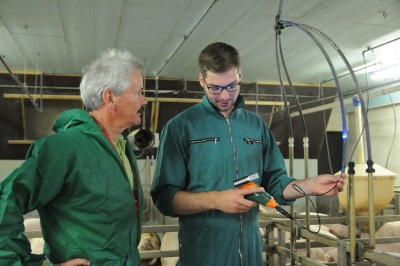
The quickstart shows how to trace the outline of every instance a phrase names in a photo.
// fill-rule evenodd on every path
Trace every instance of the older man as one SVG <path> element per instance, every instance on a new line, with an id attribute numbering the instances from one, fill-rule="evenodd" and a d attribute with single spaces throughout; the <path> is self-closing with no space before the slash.
<path id="1" fill-rule="evenodd" d="M 137 246 L 140 239 L 141 227 L 142 191 L 136 159 L 123 131 L 133 125 L 139 125 L 141 121 L 140 111 L 147 102 L 142 94 L 143 82 L 141 62 L 128 52 L 109 49 L 90 65 L 84 69 L 80 90 L 86 110 L 69 110 L 62 113 L 53 126 L 54 134 L 35 141 L 29 150 L 25 162 L 0 183 L 0 265 L 41 265 L 45 256 L 30 254 L 30 245 L 23 233 L 23 214 L 37 209 L 40 217 L 44 239 L 46 243 L 45 254 L 52 264 L 69 265 L 141 265 Z"/>

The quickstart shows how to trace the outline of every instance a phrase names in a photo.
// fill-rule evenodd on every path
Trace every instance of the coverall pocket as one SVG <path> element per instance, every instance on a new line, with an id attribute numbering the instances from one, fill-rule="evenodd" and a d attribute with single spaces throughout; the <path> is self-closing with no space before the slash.
<path id="1" fill-rule="evenodd" d="M 208 138 L 203 138 L 192 140 L 188 142 L 189 150 L 189 157 L 188 168 L 190 171 L 191 179 L 195 182 L 214 181 L 221 178 L 223 174 L 223 154 L 222 147 L 219 137 L 206 137 Z"/>

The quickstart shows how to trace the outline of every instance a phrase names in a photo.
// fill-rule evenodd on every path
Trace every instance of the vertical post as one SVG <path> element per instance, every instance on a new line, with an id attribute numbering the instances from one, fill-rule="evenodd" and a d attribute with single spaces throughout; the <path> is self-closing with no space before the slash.
<path id="1" fill-rule="evenodd" d="M 370 247 L 371 249 L 375 249 L 375 243 L 376 245 L 375 236 L 375 214 L 374 193 L 374 179 L 373 174 L 375 171 L 373 168 L 373 161 L 371 160 L 367 160 L 367 165 L 368 167 L 366 171 L 368 174 L 368 185 L 369 205 L 369 219 Z M 372 261 L 371 265 L 376 265 L 376 263 Z"/>
<path id="2" fill-rule="evenodd" d="M 23 139 L 26 140 L 27 140 L 26 123 L 25 106 L 24 102 L 24 98 L 21 97 L 21 113 L 22 111 L 21 115 L 22 119 L 23 135 Z"/>
<path id="3" fill-rule="evenodd" d="M 308 137 L 304 137 L 303 139 L 304 157 L 304 173 L 305 179 L 309 178 L 308 160 L 309 156 L 309 139 Z M 310 219 L 309 206 L 309 202 L 306 197 L 305 207 L 306 217 L 306 226 L 308 230 L 310 227 Z M 306 239 L 306 251 L 307 257 L 310 257 L 311 254 L 310 253 L 311 246 L 310 241 L 309 239 Z"/>
<path id="4" fill-rule="evenodd" d="M 274 240 L 274 224 L 268 224 L 266 227 L 266 239 L 267 243 L 266 260 L 266 265 L 274 265 L 274 254 L 273 250 Z"/>
<path id="5" fill-rule="evenodd" d="M 290 222 L 290 265 L 293 266 L 295 265 L 295 259 L 294 255 L 295 251 L 295 227 L 294 222 L 292 219 Z M 289 175 L 292 176 L 294 175 L 294 140 L 293 136 L 288 138 L 289 158 Z M 293 218 L 294 216 L 294 207 L 292 204 L 290 207 L 290 212 L 292 216 Z"/>
<path id="6" fill-rule="evenodd" d="M 348 200 L 348 208 L 350 216 L 349 226 L 350 246 L 350 252 L 351 264 L 355 263 L 356 259 L 356 244 L 355 240 L 356 238 L 356 234 L 355 207 L 355 195 L 354 191 L 355 185 L 354 187 L 355 182 L 354 179 L 355 169 L 354 171 L 355 163 L 353 162 L 349 162 L 348 165 L 349 182 L 348 187 L 348 196 L 347 194 Z"/>

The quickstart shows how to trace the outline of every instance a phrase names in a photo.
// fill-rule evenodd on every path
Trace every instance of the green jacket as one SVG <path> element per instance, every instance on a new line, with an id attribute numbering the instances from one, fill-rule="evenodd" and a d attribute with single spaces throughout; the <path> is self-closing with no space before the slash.
<path id="1" fill-rule="evenodd" d="M 294 179 L 287 175 L 283 158 L 272 134 L 262 118 L 244 108 L 244 100 L 239 96 L 234 110 L 228 120 L 220 113 L 213 108 L 204 95 L 202 102 L 186 110 L 169 121 L 162 131 L 155 172 L 151 193 L 154 203 L 163 214 L 174 217 L 178 216 L 172 210 L 172 200 L 176 192 L 181 190 L 193 192 L 218 191 L 234 188 L 233 181 L 258 172 L 260 177 L 256 182 L 263 187 L 281 204 L 288 204 L 292 203 L 283 199 L 282 190 Z M 179 216 L 179 228 L 180 265 L 235 266 L 239 265 L 246 266 L 262 265 L 262 242 L 258 222 L 258 208 L 254 208 L 245 214 L 229 214 L 214 210 L 191 215 Z"/>
<path id="2" fill-rule="evenodd" d="M 128 141 L 126 149 L 136 176 L 136 189 L 132 191 L 126 172 L 118 154 L 92 118 L 84 110 L 69 110 L 60 115 L 52 129 L 57 133 L 34 142 L 28 151 L 26 161 L 0 183 L 0 265 L 42 265 L 43 255 L 38 256 L 30 254 L 30 245 L 23 233 L 23 214 L 37 209 L 40 216 L 43 236 L 46 243 L 45 254 L 52 263 L 59 263 L 75 258 L 86 258 L 94 265 L 140 265 L 140 258 L 137 248 L 141 233 L 142 191 L 136 159 Z"/>

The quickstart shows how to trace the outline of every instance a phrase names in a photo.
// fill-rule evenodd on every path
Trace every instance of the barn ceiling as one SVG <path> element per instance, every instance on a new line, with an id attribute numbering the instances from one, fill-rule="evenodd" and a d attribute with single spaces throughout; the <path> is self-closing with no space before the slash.
<path id="1" fill-rule="evenodd" d="M 266 82 L 278 82 L 275 42 L 275 18 L 279 9 L 280 0 L 206 0 L 200 1 L 176 0 L 0 0 L 0 54 L 12 71 L 37 71 L 41 73 L 60 73 L 73 74 L 78 73 L 102 51 L 110 47 L 128 50 L 146 62 L 146 75 L 151 76 L 194 79 L 198 77 L 197 56 L 202 49 L 211 42 L 220 41 L 228 42 L 237 48 L 241 54 L 244 79 L 249 81 Z M 388 52 L 391 59 L 400 57 L 400 0 L 354 0 L 350 1 L 312 0 L 285 0 L 282 5 L 281 18 L 283 20 L 311 26 L 321 31 L 334 41 L 343 52 L 353 68 L 364 67 L 373 63 L 373 67 L 367 67 L 368 79 L 365 71 L 356 72 L 361 86 L 364 87 L 385 82 L 381 80 L 374 81 L 369 79 L 376 69 L 380 70 L 385 67 L 380 60 Z M 292 82 L 303 83 L 333 83 L 331 69 L 316 43 L 297 26 L 283 28 L 280 36 L 284 58 Z M 348 91 L 355 89 L 347 73 L 347 68 L 330 44 L 318 37 L 319 42 L 326 51 L 343 83 L 343 90 Z M 0 63 L 0 72 L 7 69 Z M 386 77 L 386 83 L 392 80 Z"/>

